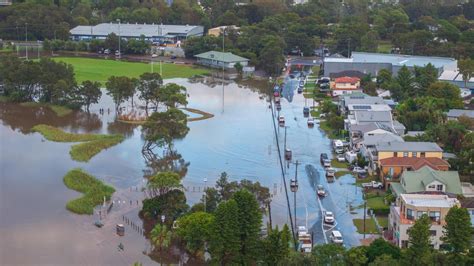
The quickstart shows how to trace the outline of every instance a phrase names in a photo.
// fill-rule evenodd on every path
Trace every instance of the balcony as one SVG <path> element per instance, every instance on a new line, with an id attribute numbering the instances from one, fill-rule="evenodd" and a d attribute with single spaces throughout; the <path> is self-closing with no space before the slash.
<path id="1" fill-rule="evenodd" d="M 391 214 L 393 215 L 394 219 L 400 221 L 399 224 L 405 224 L 412 225 L 414 224 L 416 220 L 415 216 L 408 218 L 407 217 L 405 213 L 401 211 L 399 206 L 391 206 Z M 445 222 L 440 220 L 440 217 L 438 221 L 437 221 L 432 218 L 432 225 L 443 225 L 446 223 Z"/>

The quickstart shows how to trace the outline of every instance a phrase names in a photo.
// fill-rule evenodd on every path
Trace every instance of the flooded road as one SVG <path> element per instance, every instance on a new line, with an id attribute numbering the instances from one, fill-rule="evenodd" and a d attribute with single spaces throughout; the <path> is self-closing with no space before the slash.
<path id="1" fill-rule="evenodd" d="M 65 187 L 62 180 L 65 173 L 75 167 L 79 167 L 121 190 L 143 185 L 143 176 L 151 169 L 165 169 L 170 166 L 167 160 L 149 161 L 141 153 L 143 143 L 139 126 L 115 121 L 114 106 L 109 96 L 104 95 L 99 104 L 91 106 L 91 114 L 79 112 L 60 118 L 47 109 L 25 107 L 9 104 L 0 104 L 0 264 L 94 264 L 129 265 L 138 260 L 146 266 L 154 261 L 147 255 L 147 239 L 132 231 L 121 238 L 115 235 L 113 228 L 97 228 L 93 226 L 94 218 L 90 216 L 80 216 L 69 213 L 65 208 L 66 202 L 80 194 Z M 255 89 L 240 86 L 234 83 L 222 87 L 180 79 L 166 80 L 186 87 L 190 96 L 188 107 L 214 114 L 214 118 L 188 123 L 190 131 L 184 139 L 175 142 L 175 147 L 182 159 L 174 161 L 174 166 L 178 165 L 185 175 L 183 181 L 189 206 L 200 200 L 204 186 L 212 186 L 223 171 L 227 172 L 231 181 L 245 179 L 256 181 L 269 188 L 272 195 L 272 219 L 274 224 L 290 223 L 279 163 L 271 111 L 268 100 Z M 356 206 L 361 199 L 350 175 L 328 185 L 318 159 L 321 152 L 330 153 L 330 142 L 317 127 L 308 128 L 302 110 L 306 100 L 294 91 L 289 100 L 283 99 L 281 114 L 285 116 L 287 129 L 287 145 L 293 152 L 293 160 L 299 160 L 298 176 L 300 188 L 297 194 L 297 225 L 305 225 L 315 232 L 315 243 L 325 243 L 320 229 L 321 208 L 314 190 L 315 178 L 308 174 L 306 166 L 311 166 L 320 176 L 319 181 L 329 190 L 329 195 L 321 201 L 323 208 L 334 211 L 347 245 L 357 245 L 359 239 L 347 210 L 347 202 L 353 201 Z M 96 155 L 87 163 L 72 161 L 69 155 L 70 143 L 58 143 L 47 141 L 38 133 L 30 133 L 31 126 L 41 123 L 50 124 L 71 132 L 118 133 L 126 135 L 125 141 Z M 127 217 L 138 222 L 137 208 L 127 212 Z M 294 177 L 295 165 L 291 164 L 286 168 L 287 178 Z M 278 127 L 278 140 L 283 148 L 284 128 Z M 99 114 L 99 108 L 110 109 L 110 113 Z M 118 251 L 116 246 L 124 243 L 125 251 Z M 293 195 L 289 194 L 290 204 L 293 213 Z M 121 223 L 121 217 L 115 217 L 113 223 Z"/>

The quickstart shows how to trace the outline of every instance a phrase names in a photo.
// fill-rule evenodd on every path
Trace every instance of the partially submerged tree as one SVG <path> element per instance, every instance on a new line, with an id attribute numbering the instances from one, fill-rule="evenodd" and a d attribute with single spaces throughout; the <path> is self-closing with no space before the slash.
<path id="1" fill-rule="evenodd" d="M 144 145 L 143 150 L 150 150 L 156 147 L 163 147 L 167 146 L 170 151 L 174 139 L 180 139 L 185 137 L 189 130 L 187 126 L 187 118 L 185 114 L 180 110 L 175 108 L 171 108 L 165 112 L 156 112 L 149 116 L 143 126 L 142 131 L 145 141 Z"/>
<path id="2" fill-rule="evenodd" d="M 79 96 L 80 94 L 82 104 L 86 106 L 86 111 L 89 112 L 89 108 L 91 104 L 95 103 L 99 103 L 98 102 L 102 94 L 101 90 L 100 89 L 100 83 L 87 80 L 82 82 L 81 86 L 79 86 Z"/>
<path id="3" fill-rule="evenodd" d="M 131 78 L 124 76 L 111 76 L 106 83 L 107 93 L 109 95 L 113 98 L 115 105 L 117 112 L 121 103 L 131 98 L 132 100 L 132 108 L 133 106 L 133 96 L 135 92 L 136 79 Z"/>
<path id="4" fill-rule="evenodd" d="M 148 106 L 150 102 L 157 102 L 158 95 L 163 82 L 161 75 L 157 73 L 143 73 L 140 77 L 138 83 L 137 89 L 140 93 L 138 98 L 145 102 L 145 109 L 148 116 Z"/>
<path id="5" fill-rule="evenodd" d="M 150 191 L 155 195 L 162 195 L 174 189 L 178 189 L 182 187 L 181 183 L 180 182 L 181 178 L 180 177 L 177 173 L 171 172 L 161 172 L 149 178 L 148 184 L 147 186 Z"/>

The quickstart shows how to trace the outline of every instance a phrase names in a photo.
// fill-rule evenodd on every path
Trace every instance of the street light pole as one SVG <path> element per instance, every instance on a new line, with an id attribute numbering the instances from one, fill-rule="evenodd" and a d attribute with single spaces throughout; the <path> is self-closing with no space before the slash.
<path id="1" fill-rule="evenodd" d="M 25 23 L 25 40 L 26 56 L 26 60 L 28 60 L 28 46 L 27 42 L 28 42 L 27 38 L 28 32 L 28 23 Z"/>
<path id="2" fill-rule="evenodd" d="M 294 194 L 294 220 L 295 228 L 297 228 L 297 224 L 296 207 L 296 193 L 298 190 L 298 181 L 297 177 L 298 165 L 299 164 L 298 159 L 295 164 L 296 164 L 295 174 L 295 178 L 296 188 Z"/>
<path id="3" fill-rule="evenodd" d="M 205 183 L 204 190 L 204 212 L 206 212 L 207 199 L 206 190 L 207 179 L 205 176 L 204 181 L 204 185 Z"/>

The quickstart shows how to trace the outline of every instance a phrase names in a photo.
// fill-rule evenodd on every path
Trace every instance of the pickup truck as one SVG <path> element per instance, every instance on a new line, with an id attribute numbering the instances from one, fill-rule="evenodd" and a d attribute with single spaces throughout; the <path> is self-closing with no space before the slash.
<path id="1" fill-rule="evenodd" d="M 383 187 L 383 184 L 380 182 L 373 181 L 366 183 L 362 183 L 362 187 L 367 188 L 379 188 L 379 189 Z"/>

